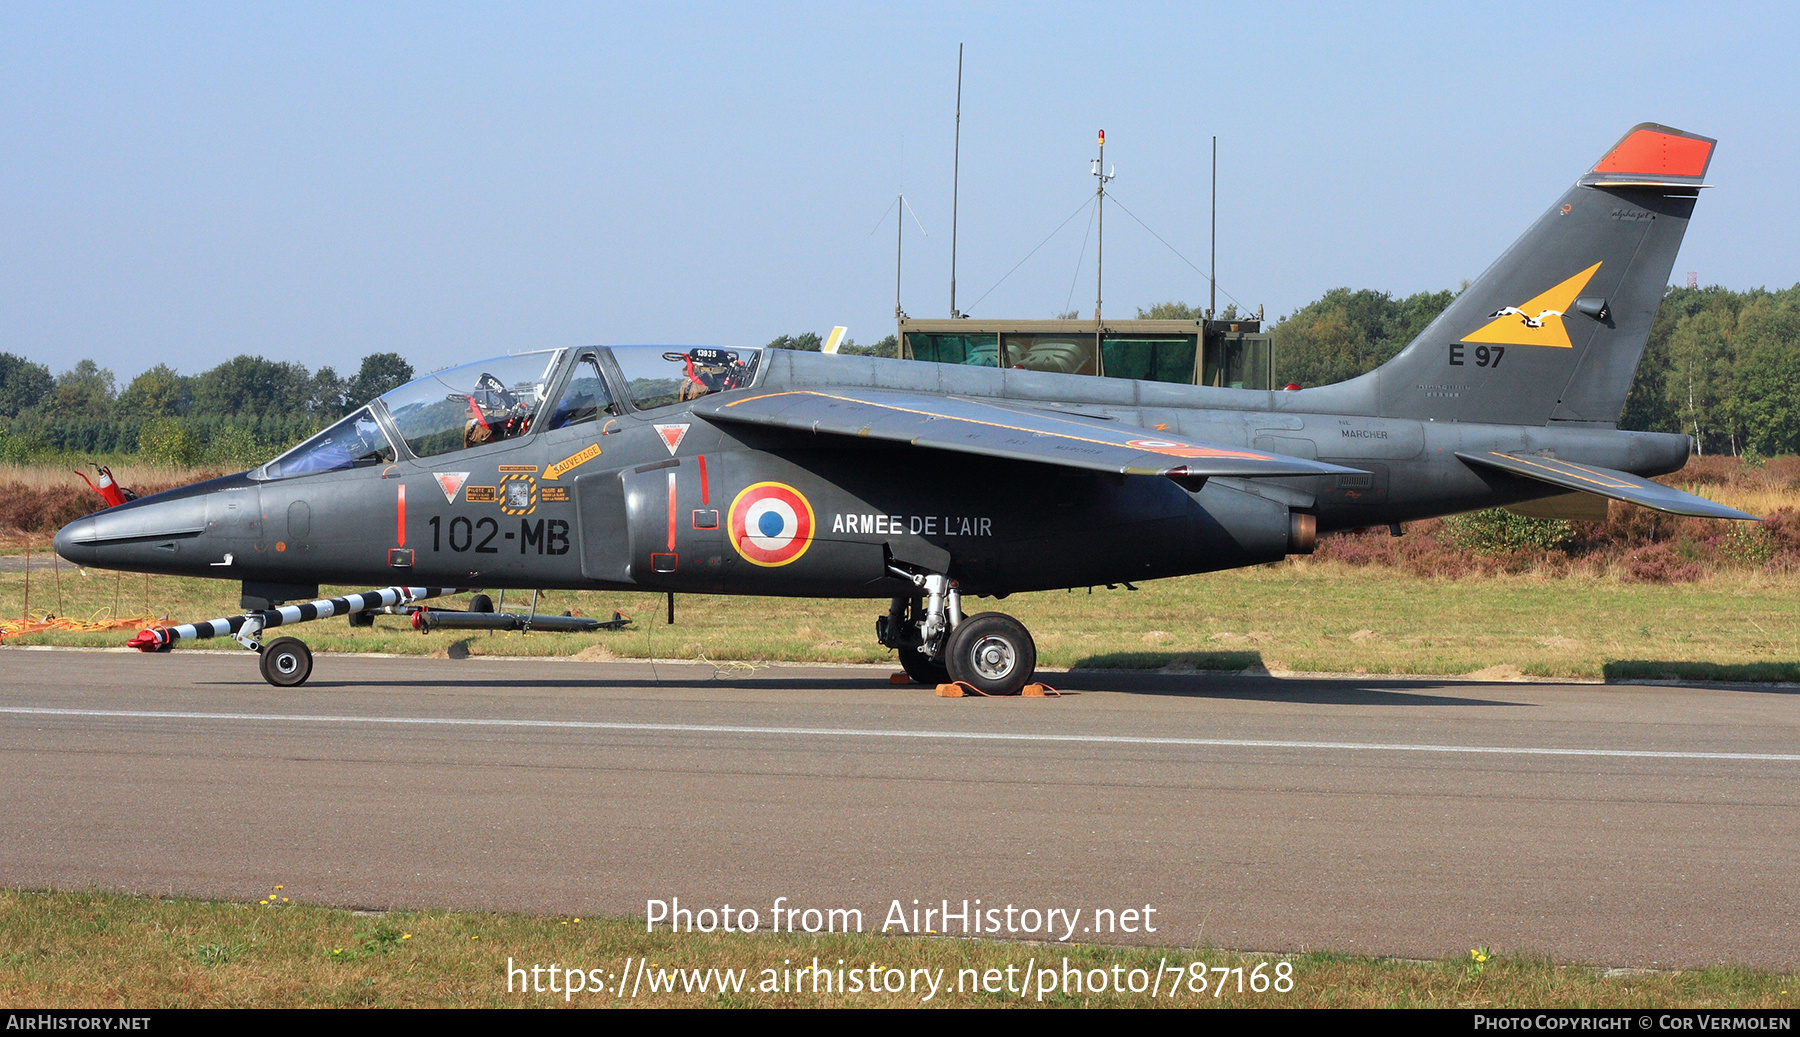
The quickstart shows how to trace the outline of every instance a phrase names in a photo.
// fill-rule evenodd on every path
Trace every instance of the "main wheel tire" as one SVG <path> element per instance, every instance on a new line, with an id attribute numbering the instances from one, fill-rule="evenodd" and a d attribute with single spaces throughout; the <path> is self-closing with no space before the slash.
<path id="1" fill-rule="evenodd" d="M 967 617 L 952 632 L 943 655 L 950 677 L 969 684 L 987 695 L 1006 696 L 1019 694 L 1035 673 L 1035 644 L 1026 628 L 1014 618 L 1000 613 L 982 613 Z"/>
<path id="2" fill-rule="evenodd" d="M 263 646 L 259 663 L 262 675 L 267 682 L 278 687 L 292 687 L 301 685 L 309 678 L 313 663 L 312 654 L 304 642 L 292 637 L 281 637 Z"/>
<path id="3" fill-rule="evenodd" d="M 485 593 L 477 593 L 470 598 L 469 611 L 473 613 L 492 613 L 495 609 L 493 599 Z"/>
<path id="4" fill-rule="evenodd" d="M 374 613 L 371 611 L 349 612 L 346 617 L 348 625 L 352 628 L 363 628 L 372 627 L 374 622 Z"/>
<path id="5" fill-rule="evenodd" d="M 912 648 L 900 648 L 897 652 L 902 668 L 915 683 L 931 687 L 950 682 L 951 678 L 948 670 L 942 661 L 931 659 L 920 650 Z"/>

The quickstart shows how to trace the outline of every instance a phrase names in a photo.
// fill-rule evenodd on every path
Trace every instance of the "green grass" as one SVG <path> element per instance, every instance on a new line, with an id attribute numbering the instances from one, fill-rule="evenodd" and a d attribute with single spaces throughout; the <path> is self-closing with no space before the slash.
<path id="1" fill-rule="evenodd" d="M 1800 577 L 1738 572 L 1678 585 L 1643 585 L 1603 577 L 1522 575 L 1453 579 L 1414 576 L 1387 569 L 1295 560 L 1265 567 L 1147 583 L 1135 591 L 1094 589 L 969 600 L 968 611 L 1004 610 L 1024 621 L 1036 637 L 1041 665 L 1056 667 L 1240 670 L 1259 665 L 1274 671 L 1458 674 L 1487 670 L 1550 678 L 1800 680 Z M 554 591 L 539 606 L 556 615 L 571 607 L 604 619 L 616 608 L 635 618 L 633 629 L 592 634 L 416 633 L 399 617 L 381 617 L 372 629 L 354 630 L 336 618 L 292 629 L 317 650 L 427 654 L 465 650 L 476 655 L 562 656 L 601 646 L 589 655 L 744 661 L 882 662 L 894 656 L 874 643 L 873 623 L 884 601 L 677 596 L 677 622 L 666 626 L 662 594 Z M 235 583 L 82 571 L 65 564 L 54 575 L 41 551 L 34 562 L 30 608 L 78 619 L 155 615 L 186 622 L 237 613 Z M 131 630 L 53 632 L 6 638 L 8 644 L 121 645 Z M 24 612 L 24 572 L 0 571 L 0 619 L 16 621 Z M 530 596 L 514 593 L 508 603 L 523 606 Z"/>
<path id="2" fill-rule="evenodd" d="M 1022 944 L 867 933 L 835 935 L 647 933 L 642 921 L 434 911 L 367 914 L 282 901 L 289 891 L 272 888 L 273 903 L 250 904 L 97 893 L 0 891 L 0 1002 L 17 1007 L 438 1007 L 625 1006 L 915 1006 L 923 994 L 757 990 L 766 969 L 819 962 L 827 967 L 945 970 L 934 1006 L 1037 1005 L 1035 985 L 1026 993 L 954 991 L 961 970 L 1014 969 L 1015 983 L 1029 965 L 1084 970 L 1103 969 L 1130 984 L 1130 970 L 1205 963 L 1208 968 L 1244 969 L 1244 993 L 1232 975 L 1222 996 L 1212 997 L 1218 974 L 1210 971 L 1204 994 L 1185 987 L 1175 999 L 1162 995 L 1049 991 L 1043 1005 L 1342 1007 L 1793 1007 L 1794 976 L 1742 968 L 1617 974 L 1525 956 L 1416 962 L 1315 952 L 1284 956 L 1245 954 L 1198 948 L 1124 948 L 1074 944 Z M 548 993 L 507 991 L 509 958 L 515 967 L 550 964 L 616 975 L 641 958 L 650 969 L 748 969 L 747 989 L 735 994 L 648 992 L 642 983 L 635 999 L 608 993 Z M 1291 969 L 1292 990 L 1253 992 L 1248 983 L 1260 965 L 1265 977 L 1284 964 Z"/>

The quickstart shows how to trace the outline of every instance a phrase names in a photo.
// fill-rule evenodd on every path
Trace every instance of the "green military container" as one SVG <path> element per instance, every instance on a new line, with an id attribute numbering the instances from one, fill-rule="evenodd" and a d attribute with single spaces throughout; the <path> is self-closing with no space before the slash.
<path id="1" fill-rule="evenodd" d="M 899 319 L 900 356 L 911 360 L 975 366 L 999 367 L 1237 388 L 1272 389 L 1272 336 L 1262 331 L 1260 320 L 1124 320 L 1120 321 L 951 319 Z"/>

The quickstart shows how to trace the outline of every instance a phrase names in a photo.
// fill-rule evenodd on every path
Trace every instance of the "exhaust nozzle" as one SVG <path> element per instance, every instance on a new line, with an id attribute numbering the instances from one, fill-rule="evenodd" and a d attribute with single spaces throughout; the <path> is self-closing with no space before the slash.
<path id="1" fill-rule="evenodd" d="M 1287 554 L 1295 554 L 1310 555 L 1315 550 L 1317 534 L 1317 519 L 1315 515 L 1308 513 L 1289 511 Z"/>

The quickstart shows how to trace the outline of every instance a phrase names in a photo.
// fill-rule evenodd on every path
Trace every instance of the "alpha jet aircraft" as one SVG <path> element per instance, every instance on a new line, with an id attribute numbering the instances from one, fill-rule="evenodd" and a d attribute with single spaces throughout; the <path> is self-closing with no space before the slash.
<path id="1" fill-rule="evenodd" d="M 390 392 L 258 469 L 131 501 L 73 522 L 55 537 L 57 552 L 79 565 L 242 581 L 243 616 L 142 632 L 132 644 L 160 651 L 179 638 L 230 635 L 261 652 L 264 676 L 278 685 L 304 682 L 312 657 L 293 637 L 261 644 L 266 628 L 347 612 L 353 621 L 454 589 L 596 589 L 888 599 L 876 636 L 920 683 L 960 680 L 988 694 L 1017 693 L 1034 675 L 1036 648 L 1026 627 L 1002 612 L 967 612 L 966 597 L 1136 581 L 1260 564 L 1311 551 L 1317 534 L 1539 500 L 1612 498 L 1685 515 L 1753 518 L 1643 478 L 1680 469 L 1689 455 L 1688 436 L 1620 431 L 1616 425 L 1716 142 L 1647 123 L 1628 132 L 1432 324 L 1384 367 L 1341 384 L 1272 392 L 748 348 L 589 347 L 521 353 L 432 373 Z M 386 589 L 315 602 L 321 583 Z"/>

